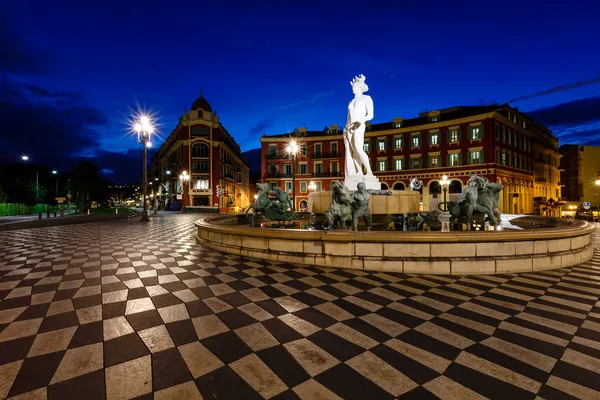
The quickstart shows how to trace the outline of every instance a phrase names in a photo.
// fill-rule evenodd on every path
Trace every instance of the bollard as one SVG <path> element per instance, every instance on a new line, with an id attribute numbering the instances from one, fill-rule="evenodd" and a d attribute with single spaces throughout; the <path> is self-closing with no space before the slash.
<path id="1" fill-rule="evenodd" d="M 38 212 L 38 219 L 42 219 L 42 212 Z"/>
<path id="2" fill-rule="evenodd" d="M 88 209 L 87 212 L 88 215 L 90 215 L 90 209 Z"/>
<path id="3" fill-rule="evenodd" d="M 115 214 L 118 214 L 118 208 L 115 208 Z"/>
<path id="4" fill-rule="evenodd" d="M 47 218 L 50 218 L 50 211 L 47 211 Z"/>

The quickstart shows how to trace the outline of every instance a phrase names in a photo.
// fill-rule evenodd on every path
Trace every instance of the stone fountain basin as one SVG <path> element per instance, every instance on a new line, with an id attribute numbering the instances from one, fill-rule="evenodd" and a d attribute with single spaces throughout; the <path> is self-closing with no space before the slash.
<path id="1" fill-rule="evenodd" d="M 514 273 L 554 269 L 576 265 L 593 258 L 593 248 L 590 242 L 590 235 L 595 228 L 593 224 L 583 221 L 547 222 L 557 226 L 497 231 L 440 232 L 399 232 L 395 231 L 375 232 L 340 230 L 319 231 L 315 230 L 260 228 L 238 225 L 232 222 L 235 216 L 207 216 L 196 222 L 197 230 L 196 238 L 199 243 L 216 250 L 231 254 L 275 261 L 333 267 L 388 271 L 421 274 L 437 274 L 460 275 Z"/>

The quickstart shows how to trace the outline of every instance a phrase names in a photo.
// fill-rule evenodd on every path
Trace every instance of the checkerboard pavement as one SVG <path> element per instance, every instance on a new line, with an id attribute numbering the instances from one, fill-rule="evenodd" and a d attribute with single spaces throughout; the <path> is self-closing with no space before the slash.
<path id="1" fill-rule="evenodd" d="M 194 215 L 177 215 L 154 218 L 147 224 L 132 220 L 36 229 L 0 233 L 0 398 L 23 399 L 120 398 L 195 399 L 391 399 L 539 399 L 600 398 L 600 255 L 580 266 L 547 272 L 485 276 L 425 276 L 292 265 L 226 255 L 198 245 L 194 239 Z M 593 241 L 597 247 L 600 237 L 595 235 Z"/>

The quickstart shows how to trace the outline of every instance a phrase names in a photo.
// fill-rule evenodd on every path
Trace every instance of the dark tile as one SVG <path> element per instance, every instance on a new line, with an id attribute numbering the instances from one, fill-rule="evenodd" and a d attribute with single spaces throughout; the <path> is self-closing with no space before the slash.
<path id="1" fill-rule="evenodd" d="M 28 392 L 48 385 L 62 358 L 65 352 L 62 351 L 25 359 L 9 393 L 9 397 Z"/>
<path id="2" fill-rule="evenodd" d="M 388 304 L 392 303 L 392 300 L 388 298 L 383 297 L 370 292 L 360 292 L 355 295 L 355 297 L 377 304 L 384 306 L 388 305 Z"/>
<path id="3" fill-rule="evenodd" d="M 127 290 L 128 288 L 124 283 L 120 282 L 114 282 L 116 283 L 104 284 L 102 286 L 102 292 L 105 293 L 122 290 Z M 112 270 L 115 271 L 117 270 Z"/>
<path id="4" fill-rule="evenodd" d="M 295 393 L 292 389 L 289 389 L 281 393 L 276 396 L 271 398 L 271 400 L 302 400 Z"/>
<path id="5" fill-rule="evenodd" d="M 168 291 L 172 293 L 178 291 L 188 289 L 188 288 L 183 282 L 179 281 L 174 281 L 176 282 L 171 282 L 163 284 L 161 284 L 162 287 Z"/>
<path id="6" fill-rule="evenodd" d="M 239 328 L 256 323 L 257 321 L 246 313 L 239 310 L 235 308 L 227 310 L 218 314 L 219 318 L 232 330 Z"/>
<path id="7" fill-rule="evenodd" d="M 600 392 L 600 381 L 598 378 L 598 374 L 587 369 L 582 368 L 573 364 L 564 362 L 559 360 L 552 371 L 552 375 L 578 384 L 595 390 Z"/>
<path id="8" fill-rule="evenodd" d="M 152 356 L 152 362 L 153 384 L 154 390 L 158 390 L 192 380 L 193 378 L 186 364 L 177 348 L 172 348 L 167 350 L 155 353 Z"/>
<path id="9" fill-rule="evenodd" d="M 148 277 L 146 278 L 141 278 L 141 280 L 142 282 L 145 287 L 158 285 L 159 284 L 158 279 L 158 277 Z"/>
<path id="10" fill-rule="evenodd" d="M 400 372 L 420 385 L 422 385 L 438 377 L 440 374 L 415 360 L 400 353 L 385 345 L 379 345 L 369 350 L 373 353 Z"/>
<path id="11" fill-rule="evenodd" d="M 80 325 L 74 335 L 69 345 L 69 349 L 70 348 L 78 347 L 95 343 L 99 343 L 103 341 L 103 321 L 96 321 L 88 324 Z"/>
<path id="12" fill-rule="evenodd" d="M 104 304 L 102 307 L 102 313 L 103 319 L 108 319 L 125 315 L 126 301 L 118 302 Z"/>
<path id="13" fill-rule="evenodd" d="M 102 281 L 101 282 L 101 277 L 96 277 L 98 278 L 90 278 L 86 279 L 82 285 L 82 287 L 97 286 L 101 285 Z"/>
<path id="14" fill-rule="evenodd" d="M 280 320 L 276 318 L 272 318 L 262 322 L 262 325 L 282 344 L 303 338 L 303 336 L 299 333 Z"/>
<path id="15" fill-rule="evenodd" d="M 84 308 L 86 308 L 102 304 L 102 295 L 98 294 L 100 295 L 95 295 L 76 298 L 71 299 L 76 310 Z"/>
<path id="16" fill-rule="evenodd" d="M 321 298 L 305 292 L 298 292 L 300 293 L 296 293 L 291 296 L 292 297 L 309 306 L 315 306 L 326 302 L 327 301 Z"/>
<path id="17" fill-rule="evenodd" d="M 40 327 L 38 333 L 42 333 L 55 330 L 62 329 L 68 327 L 75 326 L 79 325 L 79 321 L 75 312 L 73 311 L 59 314 L 44 318 Z"/>
<path id="18" fill-rule="evenodd" d="M 533 399 L 535 395 L 518 387 L 492 377 L 461 365 L 457 363 L 452 363 L 444 373 L 446 377 L 492 400 L 519 399 Z"/>
<path id="19" fill-rule="evenodd" d="M 198 301 L 194 301 L 186 303 L 186 307 L 191 318 L 195 318 L 196 317 L 209 315 L 213 314 L 212 310 L 201 300 L 196 300 Z"/>
<path id="20" fill-rule="evenodd" d="M 549 386 L 545 385 L 539 390 L 538 394 L 542 399 L 549 400 L 577 400 L 578 398 L 567 393 L 561 391 Z"/>
<path id="21" fill-rule="evenodd" d="M 241 280 L 237 280 L 235 281 L 229 282 L 228 285 L 233 289 L 239 292 L 240 291 L 252 288 L 255 286 Z M 242 278 L 237 278 L 240 279 Z"/>
<path id="22" fill-rule="evenodd" d="M 258 288 L 266 295 L 272 299 L 275 298 L 287 296 L 287 294 L 271 286 L 263 286 Z M 255 278 L 259 278 L 261 277 L 257 277 Z"/>
<path id="23" fill-rule="evenodd" d="M 414 330 L 410 330 L 398 336 L 397 339 L 432 353 L 449 360 L 453 360 L 460 354 L 461 350 L 431 337 Z"/>
<path id="24" fill-rule="evenodd" d="M 284 346 L 279 345 L 257 352 L 256 354 L 261 360 L 267 364 L 272 371 L 277 374 L 282 381 L 290 388 L 294 387 L 310 378 L 310 376 L 285 348 Z"/>
<path id="25" fill-rule="evenodd" d="M 178 304 L 182 303 L 182 302 L 179 298 L 174 295 L 170 293 L 164 293 L 166 294 L 159 295 L 151 298 L 156 308 L 160 308 Z"/>
<path id="26" fill-rule="evenodd" d="M 365 349 L 338 336 L 328 331 L 321 330 L 307 337 L 309 340 L 339 360 L 344 362 L 364 352 Z"/>
<path id="27" fill-rule="evenodd" d="M 191 290 L 200 300 L 205 299 L 210 297 L 214 297 L 214 295 L 210 289 L 209 287 L 205 286 L 204 287 L 200 287 L 192 288 Z M 219 281 L 219 283 L 223 283 L 221 282 Z"/>
<path id="28" fill-rule="evenodd" d="M 31 296 L 20 296 L 22 297 L 13 298 L 5 300 L 3 300 L 0 304 L 0 310 L 10 309 L 22 307 L 29 306 L 31 301 Z"/>
<path id="29" fill-rule="evenodd" d="M 0 365 L 10 363 L 10 362 L 26 358 L 27 355 L 35 339 L 35 335 L 13 340 L 4 342 L 0 342 Z"/>
<path id="30" fill-rule="evenodd" d="M 60 283 L 57 283 L 53 284 L 49 284 L 37 286 L 32 287 L 32 294 L 46 293 L 47 292 L 52 291 L 56 291 L 60 285 Z"/>
<path id="31" fill-rule="evenodd" d="M 156 309 L 133 314 L 126 315 L 126 318 L 133 328 L 134 330 L 139 331 L 152 327 L 163 324 L 162 319 Z"/>
<path id="32" fill-rule="evenodd" d="M 355 319 L 346 320 L 342 322 L 344 324 L 362 333 L 372 339 L 382 343 L 392 338 L 392 337 L 376 328 L 372 325 L 362 320 L 363 319 L 353 318 Z"/>
<path id="33" fill-rule="evenodd" d="M 357 317 L 365 315 L 371 313 L 370 311 L 355 304 L 350 302 L 343 299 L 338 299 L 333 301 L 334 305 L 335 304 L 346 311 Z"/>
<path id="34" fill-rule="evenodd" d="M 218 298 L 230 305 L 234 307 L 239 307 L 246 304 L 250 303 L 250 300 L 245 296 L 237 292 L 233 292 L 235 293 L 231 293 L 224 295 L 218 297 Z"/>
<path id="35" fill-rule="evenodd" d="M 49 309 L 50 303 L 41 304 L 30 306 L 17 318 L 16 317 L 15 321 L 19 321 L 37 318 L 41 318 L 45 317 L 46 313 Z"/>
<path id="36" fill-rule="evenodd" d="M 549 356 L 558 359 L 562 358 L 565 349 L 562 346 L 540 340 L 524 335 L 522 335 L 498 328 L 494 333 L 494 337 L 496 337 L 504 340 Z M 580 328 L 579 332 L 581 332 Z"/>
<path id="37" fill-rule="evenodd" d="M 114 365 L 144 356 L 150 353 L 145 344 L 136 333 L 133 333 L 113 339 L 104 342 L 104 358 L 105 368 Z"/>
<path id="38" fill-rule="evenodd" d="M 139 277 L 137 273 L 133 272 L 132 273 L 120 274 L 116 276 L 123 282 L 126 282 L 131 280 L 138 279 Z"/>
<path id="39" fill-rule="evenodd" d="M 229 366 L 224 366 L 212 372 L 196 379 L 196 383 L 200 392 L 205 399 L 227 399 L 262 400 L 263 398 L 236 373 Z"/>
<path id="40" fill-rule="evenodd" d="M 274 300 L 270 299 L 269 300 L 265 300 L 257 302 L 255 303 L 258 305 L 266 311 L 268 312 L 275 317 L 287 314 L 288 312 L 276 302 Z"/>
<path id="41" fill-rule="evenodd" d="M 47 389 L 47 395 L 49 400 L 75 399 L 96 400 L 103 400 L 105 397 L 105 381 L 104 370 L 102 369 L 97 371 L 70 379 L 50 386 Z"/>
<path id="42" fill-rule="evenodd" d="M 422 386 L 420 386 L 408 392 L 404 393 L 399 397 L 403 400 L 439 400 L 439 397 L 430 392 Z"/>
<path id="43" fill-rule="evenodd" d="M 515 358 L 507 356 L 508 355 L 484 345 L 478 343 L 468 348 L 468 352 L 493 363 L 504 367 L 510 370 L 540 382 L 544 382 L 548 379 L 549 375 L 547 372 L 538 369 L 527 363 L 525 363 Z"/>
<path id="44" fill-rule="evenodd" d="M 191 320 L 189 319 L 166 324 L 165 325 L 168 331 L 176 346 L 181 346 L 181 345 L 195 341 L 198 339 L 195 329 Z"/>
<path id="45" fill-rule="evenodd" d="M 393 321 L 395 321 L 410 328 L 414 328 L 427 321 L 414 316 L 397 310 L 386 307 L 384 307 L 376 311 L 377 314 L 382 316 Z"/>
<path id="46" fill-rule="evenodd" d="M 489 335 L 479 331 L 472 329 L 468 328 L 464 326 L 448 320 L 441 318 L 435 318 L 430 321 L 436 325 L 462 336 L 474 341 L 477 342 L 481 341 L 489 337 Z"/>
<path id="47" fill-rule="evenodd" d="M 127 299 L 129 300 L 150 297 L 145 287 L 138 287 L 140 288 L 129 289 L 128 291 L 128 295 Z"/>
<path id="48" fill-rule="evenodd" d="M 317 381 L 344 399 L 355 399 L 359 400 L 370 399 L 393 399 L 393 396 L 345 364 L 339 364 L 315 377 Z"/>
<path id="49" fill-rule="evenodd" d="M 53 299 L 53 301 L 65 300 L 70 299 L 76 294 L 79 289 L 65 289 L 63 290 L 58 290 L 55 295 Z"/>
<path id="50" fill-rule="evenodd" d="M 214 354 L 222 361 L 227 364 L 231 363 L 253 352 L 234 332 L 229 331 L 224 333 L 201 340 L 202 343 Z"/>
<path id="51" fill-rule="evenodd" d="M 321 312 L 313 308 L 307 308 L 294 312 L 293 314 L 300 318 L 309 322 L 323 329 L 328 327 L 336 323 L 336 320 Z"/>

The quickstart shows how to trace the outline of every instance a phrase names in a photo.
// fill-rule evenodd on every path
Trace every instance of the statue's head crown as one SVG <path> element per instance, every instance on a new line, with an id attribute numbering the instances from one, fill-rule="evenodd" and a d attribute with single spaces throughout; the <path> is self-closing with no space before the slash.
<path id="1" fill-rule="evenodd" d="M 362 74 L 358 75 L 360 76 L 355 76 L 351 82 L 351 84 L 358 83 L 364 84 L 366 77 Z"/>

